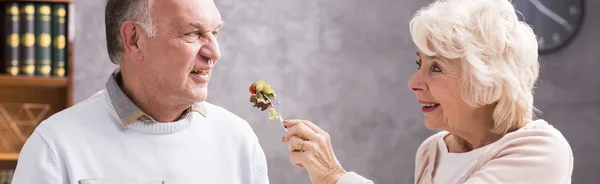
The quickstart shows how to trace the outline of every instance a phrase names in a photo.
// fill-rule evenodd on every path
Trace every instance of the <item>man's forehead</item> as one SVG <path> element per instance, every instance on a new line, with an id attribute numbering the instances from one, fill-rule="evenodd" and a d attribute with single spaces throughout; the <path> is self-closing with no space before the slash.
<path id="1" fill-rule="evenodd" d="M 171 17 L 174 19 L 174 23 L 180 24 L 180 26 L 192 26 L 196 27 L 200 26 L 207 27 L 216 27 L 222 24 L 221 16 L 218 10 L 212 0 L 160 0 L 154 4 L 156 9 L 160 9 L 159 11 L 155 11 L 156 15 L 154 16 L 163 17 Z"/>
<path id="2" fill-rule="evenodd" d="M 156 5 L 160 7 L 169 7 L 167 8 L 178 7 L 180 8 L 185 7 L 199 7 L 208 9 L 216 7 L 213 0 L 154 0 L 154 5 Z"/>

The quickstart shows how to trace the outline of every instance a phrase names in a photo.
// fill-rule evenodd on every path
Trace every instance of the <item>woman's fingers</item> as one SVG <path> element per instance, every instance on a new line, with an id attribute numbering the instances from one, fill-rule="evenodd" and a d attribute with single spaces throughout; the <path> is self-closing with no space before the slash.
<path id="1" fill-rule="evenodd" d="M 289 142 L 290 160 L 293 164 L 299 167 L 304 168 L 308 171 L 311 181 L 316 182 L 328 181 L 333 177 L 332 173 L 337 175 L 345 173 L 336 158 L 331 145 L 329 134 L 311 122 L 302 120 L 284 120 L 284 125 L 288 127 L 288 131 L 281 140 L 284 142 Z"/>
<path id="2" fill-rule="evenodd" d="M 322 139 L 320 135 L 315 132 L 303 123 L 298 123 L 291 127 L 288 127 L 288 131 L 287 131 L 282 139 L 283 142 L 288 142 L 291 137 L 293 136 L 297 136 L 304 139 L 309 140 L 317 140 Z"/>
<path id="3" fill-rule="evenodd" d="M 310 128 L 315 132 L 320 134 L 324 132 L 321 128 L 317 126 L 313 123 L 309 121 L 305 120 L 284 120 L 283 122 L 284 126 L 289 127 L 296 126 L 294 125 L 300 124 L 304 124 Z"/>
<path id="4" fill-rule="evenodd" d="M 289 151 L 292 152 L 299 151 L 304 149 L 305 140 L 297 136 L 292 136 L 289 140 L 289 145 L 288 143 Z"/>
<path id="5" fill-rule="evenodd" d="M 292 136 L 289 141 L 288 148 L 290 152 L 305 152 L 309 151 L 316 152 L 323 152 L 327 150 L 321 150 L 321 147 L 313 142 L 311 141 L 305 140 L 299 137 L 295 136 Z"/>
<path id="6" fill-rule="evenodd" d="M 314 131 L 319 134 L 327 133 L 324 131 L 319 127 L 313 123 L 309 121 L 302 121 L 302 123 L 303 123 L 313 130 Z"/>
<path id="7" fill-rule="evenodd" d="M 287 127 L 291 127 L 299 123 L 301 123 L 302 120 L 283 120 L 283 125 Z"/>
<path id="8" fill-rule="evenodd" d="M 318 143 L 324 145 L 330 142 L 330 135 L 326 132 L 324 131 L 316 125 L 309 121 L 303 120 L 284 120 L 284 125 L 289 128 L 287 133 L 282 139 L 283 142 L 287 142 L 291 136 L 297 135 L 298 136 Z M 294 129 L 294 127 L 298 127 L 299 128 L 301 132 L 291 131 L 290 130 L 290 129 Z M 305 129 L 307 128 L 311 130 L 309 130 Z"/>

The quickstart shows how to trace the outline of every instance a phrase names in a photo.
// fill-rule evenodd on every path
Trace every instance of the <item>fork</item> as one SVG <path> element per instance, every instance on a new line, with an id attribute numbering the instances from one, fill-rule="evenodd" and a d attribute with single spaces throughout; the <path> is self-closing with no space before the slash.
<path id="1" fill-rule="evenodd" d="M 281 124 L 286 132 L 288 131 L 287 127 L 283 125 L 283 120 L 281 114 L 275 107 L 279 107 L 280 106 L 280 102 L 276 99 L 270 99 L 269 97 L 265 96 L 264 97 L 272 104 L 272 108 L 274 108 L 277 112 L 278 118 Z"/>

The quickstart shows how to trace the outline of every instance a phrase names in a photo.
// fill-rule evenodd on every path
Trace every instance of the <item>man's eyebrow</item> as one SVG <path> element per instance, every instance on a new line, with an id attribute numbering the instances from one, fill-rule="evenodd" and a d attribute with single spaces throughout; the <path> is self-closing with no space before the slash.
<path id="1" fill-rule="evenodd" d="M 207 29 L 206 25 L 207 24 L 201 21 L 197 22 L 199 21 L 191 21 L 193 22 L 189 22 L 188 25 L 197 29 L 202 29 L 200 30 Z M 222 22 L 220 22 L 220 24 L 219 22 L 215 28 L 216 29 L 221 29 L 219 28 L 223 27 L 224 23 Z"/>
<path id="2" fill-rule="evenodd" d="M 224 22 L 219 22 L 215 28 L 217 29 L 221 29 L 224 25 Z"/>
<path id="3" fill-rule="evenodd" d="M 205 27 L 205 23 L 203 22 L 189 22 L 188 25 L 195 28 L 200 29 L 206 28 Z"/>

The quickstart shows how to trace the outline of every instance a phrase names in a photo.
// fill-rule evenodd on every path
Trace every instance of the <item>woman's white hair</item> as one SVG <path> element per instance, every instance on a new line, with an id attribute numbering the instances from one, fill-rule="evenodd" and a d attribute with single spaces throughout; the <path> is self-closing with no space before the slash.
<path id="1" fill-rule="evenodd" d="M 478 107 L 490 104 L 495 104 L 495 108 L 493 113 L 494 125 L 492 132 L 502 134 L 515 129 L 519 125 L 532 119 L 535 108 L 533 106 L 533 89 L 539 73 L 538 49 L 536 37 L 531 27 L 527 24 L 518 20 L 517 13 L 509 0 L 438 0 L 416 12 L 410 23 L 410 31 L 413 41 L 421 52 L 429 56 L 435 55 L 454 60 L 462 61 L 463 81 L 461 81 L 461 95 L 463 100 L 472 107 Z"/>

